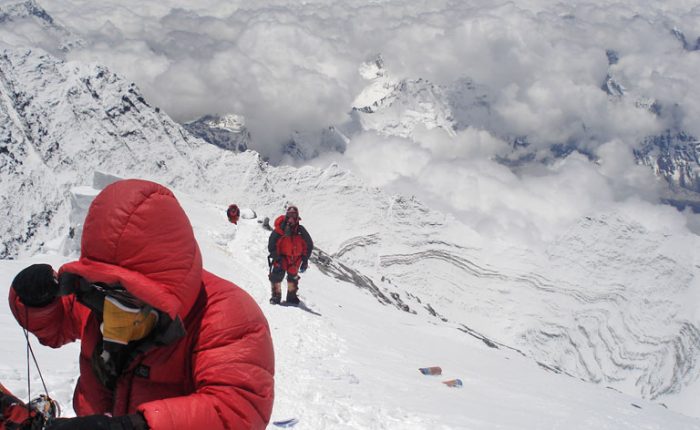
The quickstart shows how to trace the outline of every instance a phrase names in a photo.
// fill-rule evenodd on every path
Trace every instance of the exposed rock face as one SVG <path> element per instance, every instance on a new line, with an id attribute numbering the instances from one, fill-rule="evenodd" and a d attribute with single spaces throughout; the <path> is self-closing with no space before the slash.
<path id="1" fill-rule="evenodd" d="M 225 116 L 208 115 L 193 121 L 184 124 L 185 129 L 195 136 L 201 138 L 209 143 L 224 149 L 235 152 L 243 152 L 247 150 L 251 140 L 251 136 L 245 125 L 244 119 L 238 115 L 230 114 Z"/>

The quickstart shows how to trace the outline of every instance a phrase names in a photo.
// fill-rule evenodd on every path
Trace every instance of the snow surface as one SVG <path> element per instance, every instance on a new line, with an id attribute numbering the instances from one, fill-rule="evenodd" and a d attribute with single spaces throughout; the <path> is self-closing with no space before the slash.
<path id="1" fill-rule="evenodd" d="M 189 216 L 202 249 L 205 268 L 235 282 L 253 296 L 265 313 L 270 324 L 276 354 L 276 399 L 271 421 L 297 417 L 296 429 L 597 429 L 700 429 L 700 421 L 669 410 L 660 405 L 542 368 L 535 361 L 509 349 L 493 349 L 482 341 L 424 315 L 416 315 L 380 304 L 373 296 L 351 284 L 324 275 L 317 264 L 311 264 L 300 284 L 300 294 L 307 310 L 268 305 L 269 286 L 266 263 L 266 245 L 269 232 L 262 228 L 259 219 L 241 219 L 236 227 L 226 221 L 224 206 L 178 192 L 179 198 Z M 30 336 L 50 392 L 61 404 L 67 417 L 73 415 L 70 400 L 78 374 L 78 343 L 55 350 L 39 345 L 34 337 Z M 0 381 L 21 398 L 27 395 L 24 336 L 4 304 L 0 309 Z M 54 241 L 55 250 L 28 259 L 0 261 L 0 295 L 6 295 L 13 276 L 28 264 L 44 262 L 57 266 L 76 257 L 59 255 L 60 241 Z M 443 367 L 442 376 L 423 376 L 417 368 L 436 365 Z M 36 371 L 32 369 L 32 395 L 40 393 L 40 383 Z M 449 388 L 441 382 L 456 378 L 463 380 L 463 388 Z M 312 233 L 318 225 L 306 223 Z"/>

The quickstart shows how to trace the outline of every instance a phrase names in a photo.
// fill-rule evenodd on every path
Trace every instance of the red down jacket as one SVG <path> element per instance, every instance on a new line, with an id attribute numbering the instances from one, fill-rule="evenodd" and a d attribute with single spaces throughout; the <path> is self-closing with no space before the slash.
<path id="1" fill-rule="evenodd" d="M 92 282 L 119 283 L 136 297 L 169 315 L 174 322 L 184 326 L 186 334 L 169 344 L 155 347 L 135 357 L 122 373 L 113 392 L 101 384 L 91 369 L 91 356 L 101 337 L 98 318 L 72 295 L 62 297 L 42 308 L 25 308 L 10 288 L 10 305 L 17 320 L 37 336 L 42 344 L 55 348 L 81 338 L 80 375 L 74 394 L 73 405 L 78 416 L 109 413 L 118 416 L 141 411 L 152 429 L 264 429 L 271 415 L 274 393 L 274 353 L 268 324 L 256 302 L 236 285 L 203 270 L 201 255 L 188 218 L 171 192 L 158 184 L 141 180 L 123 180 L 108 186 L 94 199 L 84 224 L 80 259 L 62 266 L 59 271 L 78 274 Z"/>
<path id="2" fill-rule="evenodd" d="M 269 238 L 268 246 L 270 253 L 273 257 L 280 257 L 281 268 L 291 274 L 296 275 L 303 260 L 308 260 L 313 249 L 313 241 L 303 225 L 298 225 L 296 230 L 290 231 L 286 235 L 285 214 L 277 217 L 274 223 L 274 229 Z"/>

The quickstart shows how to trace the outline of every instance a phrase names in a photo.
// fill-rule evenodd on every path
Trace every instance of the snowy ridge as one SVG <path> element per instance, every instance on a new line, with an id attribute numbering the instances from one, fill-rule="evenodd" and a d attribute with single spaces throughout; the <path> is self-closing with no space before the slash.
<path id="1" fill-rule="evenodd" d="M 684 208 L 688 206 L 697 211 L 700 207 L 700 139 L 676 127 L 654 136 L 649 136 L 639 143 L 638 148 L 634 150 L 634 155 L 638 163 L 650 167 L 658 177 L 664 178 L 669 185 L 669 190 L 666 200 L 677 207 Z M 646 110 L 658 117 L 664 114 L 673 116 L 677 115 L 673 107 L 664 106 L 654 98 L 641 94 L 629 94 L 626 88 L 610 73 L 601 88 L 616 101 L 621 101 L 625 97 L 633 98 L 635 107 Z M 691 48 L 682 32 L 675 27 L 671 32 L 683 45 L 684 49 L 691 51 L 698 49 Z M 615 65 L 619 60 L 617 52 L 609 50 L 607 53 L 610 66 Z"/>
<path id="2" fill-rule="evenodd" d="M 370 84 L 365 91 L 358 96 L 353 107 L 355 115 L 364 130 L 374 130 L 384 135 L 407 137 L 411 136 L 414 128 L 420 124 L 429 129 L 438 127 L 444 130 L 450 135 L 454 135 L 454 124 L 450 107 L 446 104 L 447 96 L 440 87 L 422 79 L 410 80 L 402 80 L 392 85 L 386 76 L 377 77 L 377 82 Z M 376 96 L 382 96 L 378 100 L 371 101 Z M 378 91 L 378 87 L 386 91 Z"/>
<path id="3" fill-rule="evenodd" d="M 665 178 L 674 190 L 679 191 L 676 196 L 671 196 L 669 200 L 685 201 L 682 191 L 686 190 L 694 193 L 700 193 L 700 140 L 695 137 L 683 132 L 674 132 L 668 130 L 663 134 L 647 138 L 639 149 L 634 152 L 640 163 L 651 167 L 658 176 Z M 691 205 L 695 208 L 699 207 L 700 196 L 696 194 L 691 199 Z"/>
<path id="4" fill-rule="evenodd" d="M 700 37 L 697 38 L 694 43 L 688 41 L 683 31 L 676 27 L 671 29 L 672 35 L 681 43 L 684 50 L 689 51 L 700 51 Z"/>
<path id="5" fill-rule="evenodd" d="M 236 152 L 242 152 L 247 150 L 251 140 L 250 134 L 246 128 L 244 118 L 238 115 L 231 114 L 223 116 L 208 115 L 194 121 L 183 124 L 184 128 L 188 130 L 191 134 L 221 148 Z"/>
<path id="6" fill-rule="evenodd" d="M 2 95 L 2 108 L 0 112 L 0 129 L 3 137 L 0 156 L 3 209 L 22 214 L 22 218 L 33 220 L 27 228 L 21 228 L 8 215 L 2 218 L 3 243 L 0 252 L 3 258 L 14 255 L 35 236 L 34 248 L 46 239 L 48 223 L 54 217 L 65 221 L 67 214 L 65 207 L 69 187 L 91 183 L 95 167 L 99 166 L 122 177 L 142 176 L 187 189 L 203 184 L 202 170 L 190 155 L 196 148 L 209 145 L 184 133 L 181 127 L 164 114 L 149 106 L 133 84 L 128 84 L 101 66 L 62 62 L 46 54 L 29 50 L 18 51 L 6 50 L 0 53 L 0 88 Z M 34 199 L 25 199 L 28 187 L 42 193 Z"/>
<path id="7" fill-rule="evenodd" d="M 614 386 L 626 390 L 639 390 L 644 397 L 656 398 L 663 394 L 678 392 L 697 379 L 697 358 L 700 351 L 700 331 L 692 320 L 674 318 L 676 310 L 684 308 L 680 302 L 668 310 L 669 294 L 661 285 L 641 297 L 628 286 L 620 284 L 589 291 L 579 283 L 570 286 L 563 280 L 553 281 L 536 273 L 507 275 L 448 251 L 434 249 L 408 254 L 381 256 L 381 265 L 394 285 L 416 284 L 415 280 L 423 277 L 424 284 L 435 280 L 429 275 L 440 274 L 442 287 L 439 292 L 429 292 L 422 288 L 411 289 L 407 303 L 413 309 L 419 307 L 412 302 L 425 303 L 425 308 L 445 321 L 468 324 L 486 335 L 519 349 L 526 355 L 559 370 L 586 380 Z M 652 309 L 659 313 L 651 320 L 641 314 Z M 657 326 L 660 318 L 670 325 L 661 330 Z M 500 324 L 488 318 L 497 314 Z M 482 317 L 483 323 L 467 322 Z M 464 320 L 464 310 L 470 314 L 469 320 Z M 526 329 L 520 324 L 527 320 L 529 325 Z M 547 303 L 544 310 L 539 303 Z M 499 332 L 509 333 L 505 338 Z"/>
<path id="8" fill-rule="evenodd" d="M 26 0 L 21 2 L 6 4 L 0 7 L 0 43 L 0 47 L 5 46 L 35 46 L 46 50 L 56 55 L 64 53 L 76 47 L 84 45 L 84 41 L 58 22 L 49 14 L 34 0 Z M 30 31 L 27 27 L 34 28 L 39 31 Z"/>
<path id="9" fill-rule="evenodd" d="M 397 85 L 397 81 L 391 78 L 384 67 L 384 60 L 379 56 L 372 61 L 368 61 L 360 65 L 358 71 L 363 78 L 369 82 L 368 86 L 356 97 L 352 104 L 352 107 L 363 112 L 371 113 L 375 111 L 386 98 L 391 97 Z"/>
<path id="10" fill-rule="evenodd" d="M 311 262 L 316 263 L 321 273 L 340 281 L 349 283 L 361 289 L 368 291 L 380 303 L 384 305 L 393 305 L 402 310 L 416 314 L 416 312 L 411 310 L 410 307 L 403 302 L 398 294 L 394 293 L 390 295 L 385 294 L 384 290 L 380 288 L 368 277 L 338 261 L 339 260 L 329 255 L 317 248 L 311 258 Z"/>
<path id="11" fill-rule="evenodd" d="M 381 56 L 376 61 L 363 63 L 360 68 L 360 74 L 368 81 L 368 85 L 354 100 L 352 110 L 353 118 L 365 130 L 375 130 L 380 134 L 390 136 L 411 137 L 415 128 L 419 126 L 429 129 L 440 128 L 450 136 L 454 136 L 456 131 L 474 127 L 488 130 L 496 119 L 490 108 L 490 89 L 476 83 L 470 78 L 459 79 L 447 85 L 438 85 L 422 78 L 395 80 L 385 68 Z"/>
<path id="12" fill-rule="evenodd" d="M 693 257 L 681 251 L 686 245 L 697 246 L 697 237 L 682 238 L 650 232 L 641 225 L 629 222 L 619 215 L 612 214 L 593 218 L 586 218 L 548 250 L 556 272 L 574 272 L 587 281 L 584 289 L 571 298 L 577 301 L 559 310 L 549 307 L 553 315 L 559 314 L 560 321 L 571 327 L 572 316 L 577 330 L 569 330 L 570 341 L 554 340 L 562 333 L 561 329 L 545 329 L 537 336 L 539 341 L 560 343 L 564 348 L 579 349 L 581 363 L 577 366 L 580 375 L 591 375 L 586 379 L 599 380 L 603 369 L 618 369 L 614 373 L 605 375 L 604 382 L 620 381 L 618 388 L 625 390 L 633 381 L 643 396 L 651 398 L 683 390 L 687 385 L 697 382 L 700 341 L 695 309 L 698 295 L 698 282 L 694 273 Z M 587 355 L 582 355 L 587 351 L 576 347 L 582 344 L 593 346 Z M 562 354 L 558 361 L 565 364 L 567 354 Z M 553 323 L 558 318 L 553 318 L 547 324 Z"/>
<path id="13" fill-rule="evenodd" d="M 293 132 L 289 140 L 283 147 L 283 154 L 290 156 L 294 160 L 310 160 L 317 157 L 322 153 L 327 152 L 336 152 L 343 153 L 349 140 L 340 129 L 334 126 L 331 126 L 320 130 L 312 132 L 301 132 L 297 131 Z"/>

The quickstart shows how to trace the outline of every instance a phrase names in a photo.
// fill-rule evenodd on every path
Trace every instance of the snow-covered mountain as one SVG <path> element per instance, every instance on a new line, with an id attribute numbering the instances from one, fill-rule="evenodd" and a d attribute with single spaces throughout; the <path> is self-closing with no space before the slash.
<path id="1" fill-rule="evenodd" d="M 438 85 L 423 79 L 396 79 L 385 69 L 382 56 L 361 65 L 359 71 L 362 77 L 367 80 L 368 85 L 354 100 L 351 112 L 363 130 L 372 130 L 387 136 L 411 137 L 415 128 L 419 126 L 429 129 L 440 128 L 452 137 L 456 131 L 472 127 L 488 129 L 494 118 L 490 110 L 488 89 L 467 78 L 460 79 L 448 85 Z"/>
<path id="2" fill-rule="evenodd" d="M 55 55 L 59 55 L 85 43 L 70 30 L 56 21 L 34 0 L 26 0 L 21 2 L 0 5 L 0 46 L 9 46 L 13 47 L 32 46 L 41 48 Z"/>
<path id="3" fill-rule="evenodd" d="M 461 332 L 466 340 L 476 337 L 494 348 L 524 355 L 548 369 L 661 402 L 686 413 L 695 413 L 686 406 L 696 400 L 700 340 L 697 315 L 698 269 L 694 255 L 683 250 L 700 249 L 697 236 L 684 232 L 651 230 L 623 211 L 593 213 L 550 244 L 545 252 L 515 247 L 506 240 L 493 242 L 453 217 L 433 210 L 414 198 L 388 195 L 334 164 L 324 169 L 270 166 L 251 150 L 236 155 L 194 137 L 157 108 L 149 105 L 135 85 L 127 83 L 103 67 L 61 61 L 35 50 L 3 51 L 0 57 L 0 143 L 0 176 L 3 243 L 2 258 L 11 258 L 37 251 L 58 252 L 60 243 L 80 229 L 70 214 L 71 188 L 92 184 L 96 170 L 123 177 L 141 177 L 156 180 L 194 197 L 202 207 L 222 211 L 232 200 L 270 218 L 279 213 L 287 202 L 295 202 L 321 251 L 313 257 L 319 272 L 351 288 L 359 287 L 392 312 L 403 312 Z"/>
<path id="4" fill-rule="evenodd" d="M 360 74 L 370 83 L 356 98 L 353 103 L 352 109 L 363 130 L 373 130 L 384 135 L 407 137 L 411 136 L 414 128 L 419 124 L 425 126 L 430 129 L 438 127 L 443 129 L 449 134 L 454 134 L 455 125 L 451 109 L 447 102 L 447 92 L 438 86 L 422 79 L 410 80 L 406 79 L 396 80 L 384 68 L 384 63 L 380 55 L 375 60 L 364 63 L 360 68 Z M 463 103 L 469 99 L 465 97 L 460 99 Z"/>
<path id="5" fill-rule="evenodd" d="M 0 53 L 0 129 L 3 145 L 0 154 L 3 217 L 1 230 L 3 238 L 0 254 L 3 258 L 15 256 L 24 248 L 34 249 L 46 240 L 49 224 L 55 220 L 61 222 L 67 219 L 66 199 L 69 187 L 90 183 L 95 167 L 99 166 L 118 175 L 144 176 L 180 187 L 202 186 L 204 178 L 201 166 L 194 163 L 190 154 L 195 148 L 209 145 L 183 132 L 181 127 L 159 110 L 148 105 L 135 86 L 124 81 L 101 66 L 62 62 L 47 54 L 31 50 L 5 50 Z"/>
<path id="6" fill-rule="evenodd" d="M 213 115 L 208 115 L 193 121 L 182 124 L 185 129 L 193 135 L 204 140 L 209 143 L 232 152 L 242 152 L 248 150 L 250 145 L 255 146 L 253 138 L 245 125 L 245 120 L 242 116 L 234 114 L 228 114 L 223 116 Z M 348 139 L 340 129 L 334 126 L 330 126 L 320 130 L 310 131 L 294 131 L 289 138 L 281 147 L 282 154 L 295 162 L 310 160 L 318 157 L 323 153 L 330 152 L 341 153 L 345 151 Z"/>
<path id="7" fill-rule="evenodd" d="M 690 51 L 700 51 L 700 36 L 694 42 L 688 41 L 683 31 L 676 27 L 671 29 L 671 32 L 676 39 L 682 44 L 683 49 Z"/>
<path id="8" fill-rule="evenodd" d="M 353 121 L 358 124 L 354 129 L 375 131 L 381 135 L 413 138 L 413 131 L 418 127 L 430 129 L 440 128 L 450 135 L 470 127 L 488 131 L 499 138 L 510 143 L 511 152 L 498 154 L 497 158 L 507 165 L 517 165 L 526 162 L 549 162 L 566 156 L 575 150 L 594 158 L 585 142 L 571 141 L 552 143 L 543 154 L 541 145 L 534 145 L 534 149 L 530 148 L 529 136 L 500 135 L 497 126 L 505 121 L 491 107 L 494 92 L 466 77 L 446 85 L 439 85 L 423 79 L 394 79 L 384 67 L 383 60 L 379 57 L 360 66 L 360 74 L 368 81 L 368 85 L 357 97 L 352 108 Z M 659 177 L 664 179 L 670 185 L 665 200 L 677 206 L 697 208 L 700 200 L 700 154 L 698 150 L 698 138 L 680 129 L 668 129 L 662 134 L 649 136 L 637 143 L 634 155 L 638 163 L 649 167 Z M 629 93 L 611 71 L 601 85 L 601 90 L 607 93 L 614 103 L 632 103 L 639 109 L 648 111 L 657 116 L 670 115 L 667 111 L 674 108 L 664 106 L 657 101 L 641 94 Z M 609 49 L 606 53 L 611 68 L 619 61 L 619 54 Z"/>
<path id="9" fill-rule="evenodd" d="M 670 185 L 671 189 L 667 199 L 671 203 L 681 207 L 689 206 L 696 211 L 700 211 L 700 140 L 682 131 L 675 131 L 667 130 L 664 134 L 656 136 L 650 136 L 643 143 L 639 149 L 635 150 L 635 156 L 640 163 L 651 167 L 658 176 L 665 178 Z"/>
<path id="10" fill-rule="evenodd" d="M 327 152 L 344 153 L 349 139 L 344 132 L 344 127 L 329 126 L 320 130 L 303 132 L 297 131 L 293 132 L 287 143 L 283 145 L 282 150 L 283 154 L 290 157 L 293 160 L 310 160 L 316 158 L 320 155 Z"/>
<path id="11" fill-rule="evenodd" d="M 666 129 L 664 133 L 647 137 L 641 141 L 633 152 L 638 163 L 650 167 L 658 177 L 665 179 L 670 187 L 664 199 L 673 205 L 683 208 L 688 206 L 697 211 L 700 207 L 700 153 L 698 149 L 700 140 L 678 127 Z M 655 99 L 639 94 L 629 94 L 625 87 L 610 73 L 601 87 L 613 100 L 620 101 L 627 97 L 634 98 L 635 105 L 640 109 L 646 110 L 658 117 L 662 115 L 677 115 L 672 111 L 676 108 L 664 106 Z M 677 29 L 673 29 L 672 33 L 683 45 L 683 49 L 692 50 L 683 33 Z M 619 62 L 619 53 L 609 49 L 606 53 L 611 67 Z"/>
<path id="12" fill-rule="evenodd" d="M 500 153 L 497 158 L 510 166 L 528 161 L 547 162 L 577 150 L 593 158 L 587 140 L 596 138 L 597 130 L 592 126 L 569 140 L 548 143 L 545 149 L 530 136 L 519 133 L 501 133 L 506 122 L 492 106 L 503 88 L 490 88 L 467 76 L 448 82 L 435 83 L 417 76 L 397 78 L 387 71 L 382 57 L 378 56 L 362 65 L 360 72 L 369 84 L 347 108 L 351 113 L 351 120 L 345 124 L 321 124 L 315 129 L 297 130 L 288 137 L 277 142 L 280 159 L 309 160 L 331 151 L 343 152 L 356 131 L 371 130 L 383 135 L 406 137 L 416 128 L 440 128 L 448 134 L 471 127 L 486 131 L 511 144 L 513 153 Z M 631 143 L 637 150 L 635 154 L 639 163 L 645 165 L 665 179 L 671 186 L 665 199 L 678 206 L 698 206 L 697 179 L 698 156 L 694 144 L 699 138 L 679 126 L 670 125 L 668 129 Z M 74 48 L 84 46 L 76 30 L 68 28 L 55 19 L 34 0 L 17 2 L 6 1 L 0 8 L 0 46 L 23 46 L 40 47 L 59 57 Z M 624 51 L 617 47 L 605 49 L 609 65 L 607 76 L 599 84 L 601 89 L 618 103 L 631 103 L 660 117 L 674 116 L 674 101 L 663 103 L 642 92 L 635 81 L 630 89 L 619 72 L 619 63 L 626 60 Z M 206 117 L 185 125 L 194 135 L 226 148 L 258 148 L 261 143 L 241 128 L 241 122 L 237 120 L 230 124 Z M 698 51 L 699 39 L 684 26 L 663 19 L 665 29 L 676 45 L 690 56 Z M 233 118 L 238 112 L 231 112 L 221 118 Z"/>
<path id="13" fill-rule="evenodd" d="M 250 132 L 245 128 L 245 119 L 235 114 L 223 115 L 225 116 L 212 115 L 208 115 L 193 121 L 183 124 L 184 128 L 193 135 L 202 139 L 209 143 L 230 151 L 238 152 L 242 152 L 247 150 L 251 140 Z"/>

